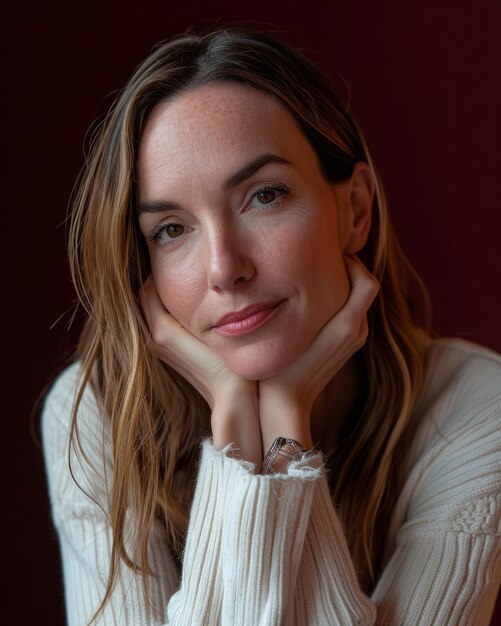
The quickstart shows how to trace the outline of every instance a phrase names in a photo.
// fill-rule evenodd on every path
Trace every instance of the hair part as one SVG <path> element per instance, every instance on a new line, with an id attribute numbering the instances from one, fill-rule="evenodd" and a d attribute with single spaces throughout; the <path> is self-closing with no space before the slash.
<path id="1" fill-rule="evenodd" d="M 370 164 L 377 187 L 370 238 L 359 256 L 382 286 L 368 315 L 369 335 L 363 353 L 368 382 L 367 399 L 361 415 L 347 434 L 350 443 L 339 450 L 331 469 L 332 489 L 347 535 L 348 543 L 364 589 L 373 587 L 381 564 L 385 535 L 403 471 L 403 453 L 413 432 L 413 411 L 423 378 L 422 332 L 414 315 L 411 293 L 405 288 L 411 279 L 423 287 L 399 248 L 392 229 L 384 190 L 356 119 L 335 93 L 328 79 L 298 52 L 267 34 L 231 28 L 203 36 L 183 35 L 159 46 L 137 69 L 98 131 L 74 193 L 69 242 L 70 268 L 77 293 L 88 317 L 77 349 L 84 373 L 72 420 L 72 439 L 77 440 L 77 408 L 86 384 L 92 383 L 112 432 L 114 473 L 109 519 L 113 534 L 112 560 L 106 593 L 94 619 L 102 612 L 118 578 L 121 561 L 143 574 L 145 600 L 153 611 L 147 581 L 151 573 L 146 552 L 153 521 L 161 522 L 168 546 L 176 556 L 181 554 L 200 438 L 211 431 L 209 409 L 199 393 L 176 372 L 152 356 L 146 348 L 149 334 L 139 301 L 140 288 L 150 271 L 147 249 L 138 229 L 135 214 L 136 193 L 135 186 L 136 156 L 142 130 L 153 107 L 188 90 L 213 82 L 237 82 L 276 98 L 292 114 L 317 154 L 323 175 L 331 184 L 348 180 L 358 160 Z M 125 512 L 129 506 L 135 515 L 134 555 L 128 554 L 125 545 Z"/>

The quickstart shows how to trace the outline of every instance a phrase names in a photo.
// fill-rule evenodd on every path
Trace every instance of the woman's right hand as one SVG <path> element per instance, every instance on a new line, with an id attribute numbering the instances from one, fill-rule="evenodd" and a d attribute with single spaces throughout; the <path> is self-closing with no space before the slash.
<path id="1" fill-rule="evenodd" d="M 239 378 L 214 351 L 184 328 L 165 308 L 158 294 L 153 278 L 150 276 L 145 282 L 141 291 L 141 302 L 150 332 L 150 340 L 148 346 L 152 353 L 183 376 L 204 398 L 211 408 L 211 423 L 214 447 L 220 449 L 231 443 L 240 450 L 239 456 L 258 465 L 262 460 L 262 445 L 259 421 L 257 383 Z"/>

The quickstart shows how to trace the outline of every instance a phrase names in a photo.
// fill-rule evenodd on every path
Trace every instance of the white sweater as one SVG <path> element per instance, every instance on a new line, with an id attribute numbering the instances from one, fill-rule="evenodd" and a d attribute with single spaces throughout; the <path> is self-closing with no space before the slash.
<path id="1" fill-rule="evenodd" d="M 336 510 L 330 498 L 320 454 L 290 466 L 288 475 L 254 475 L 251 464 L 228 457 L 225 450 L 216 452 L 209 441 L 204 442 L 191 511 L 180 586 L 173 559 L 157 527 L 151 535 L 150 558 L 158 577 L 151 582 L 153 599 L 159 611 L 159 620 L 146 618 L 140 576 L 123 566 L 119 584 L 98 623 L 102 626 L 199 625 L 256 626 L 314 626 L 378 624 L 388 626 L 487 626 L 501 579 L 501 356 L 462 340 L 433 340 L 428 349 L 425 386 L 419 409 L 420 427 L 409 454 L 406 478 L 388 529 L 388 548 L 384 570 L 370 599 L 361 592 Z M 73 458 L 72 472 L 88 496 L 75 484 L 68 467 L 68 431 L 78 372 L 77 363 L 62 373 L 47 397 L 43 415 L 43 441 L 53 520 L 61 546 L 68 625 L 86 625 L 103 596 L 108 573 L 112 537 L 106 515 L 110 469 L 104 477 L 104 468 L 111 458 L 109 436 L 90 389 L 85 392 L 79 415 L 82 445 L 95 470 Z"/>

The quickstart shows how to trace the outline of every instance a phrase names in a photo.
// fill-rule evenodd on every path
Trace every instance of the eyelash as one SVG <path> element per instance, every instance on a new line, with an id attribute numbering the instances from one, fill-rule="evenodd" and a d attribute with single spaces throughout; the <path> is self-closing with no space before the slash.
<path id="1" fill-rule="evenodd" d="M 162 231 L 170 225 L 174 225 L 178 223 L 175 222 L 169 222 L 165 223 L 161 223 L 154 227 L 150 233 L 145 237 L 154 244 L 156 244 Z M 170 238 L 170 242 L 168 239 L 163 245 L 169 245 L 175 242 L 177 238 Z"/>
<path id="2" fill-rule="evenodd" d="M 274 185 L 270 184 L 256 190 L 251 196 L 250 201 L 256 198 L 258 194 L 268 191 L 276 191 L 281 192 L 281 195 L 270 203 L 261 205 L 261 207 L 253 207 L 259 210 L 264 209 L 273 208 L 279 205 L 282 201 L 284 196 L 290 193 L 290 189 L 284 185 L 280 184 Z M 154 244 L 157 243 L 160 235 L 163 230 L 170 225 L 177 224 L 175 222 L 170 221 L 166 223 L 161 223 L 154 227 L 150 233 L 145 237 Z M 180 237 L 171 238 L 164 242 L 163 245 L 170 245 L 176 242 L 177 239 L 182 238 L 182 234 Z"/>
<path id="3" fill-rule="evenodd" d="M 258 194 L 269 191 L 278 191 L 282 193 L 278 198 L 267 204 L 263 204 L 261 208 L 272 208 L 276 206 L 282 202 L 283 196 L 288 194 L 290 191 L 285 185 L 279 184 L 274 185 L 267 185 L 261 188 L 254 192 L 251 196 L 251 200 L 257 197 Z"/>

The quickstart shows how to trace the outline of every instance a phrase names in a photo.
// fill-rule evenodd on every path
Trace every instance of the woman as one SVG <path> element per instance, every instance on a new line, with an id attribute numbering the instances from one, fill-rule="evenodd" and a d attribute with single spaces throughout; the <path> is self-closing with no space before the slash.
<path id="1" fill-rule="evenodd" d="M 327 79 L 302 56 L 267 35 L 231 29 L 202 37 L 187 34 L 159 47 L 136 71 L 96 136 L 74 199 L 69 252 L 74 282 L 88 316 L 78 349 L 78 361 L 63 373 L 47 398 L 43 417 L 44 445 L 54 521 L 60 537 L 69 624 L 283 624 L 488 625 L 499 584 L 500 459 L 501 361 L 493 352 L 459 340 L 432 340 L 418 322 L 409 282 L 413 276 L 393 236 L 382 186 L 354 116 L 336 97 Z"/>

